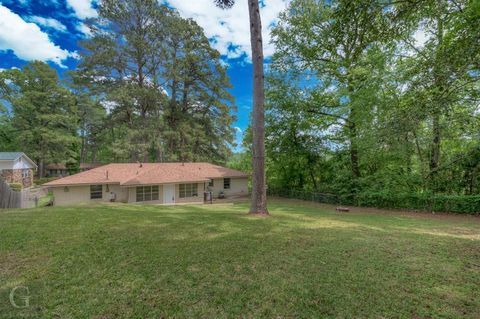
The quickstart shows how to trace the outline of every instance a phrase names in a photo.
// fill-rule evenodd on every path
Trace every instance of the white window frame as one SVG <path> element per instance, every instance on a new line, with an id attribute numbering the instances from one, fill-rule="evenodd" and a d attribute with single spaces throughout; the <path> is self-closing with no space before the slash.
<path id="1" fill-rule="evenodd" d="M 135 188 L 136 192 L 136 202 L 159 201 L 159 186 L 157 185 L 148 185 L 146 186 L 138 186 Z"/>
<path id="2" fill-rule="evenodd" d="M 185 198 L 198 197 L 198 184 L 196 183 L 191 183 L 187 184 L 179 184 L 179 197 L 181 198 Z"/>

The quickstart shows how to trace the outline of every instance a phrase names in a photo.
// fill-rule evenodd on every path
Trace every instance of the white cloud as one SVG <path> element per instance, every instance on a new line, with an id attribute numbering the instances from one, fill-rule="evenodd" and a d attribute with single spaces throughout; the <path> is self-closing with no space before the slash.
<path id="1" fill-rule="evenodd" d="M 235 129 L 234 130 L 238 133 L 242 133 L 243 132 L 241 128 L 237 126 L 233 128 Z"/>
<path id="2" fill-rule="evenodd" d="M 90 37 L 92 36 L 92 32 L 88 26 L 85 23 L 81 22 L 76 27 L 76 29 L 84 34 L 85 36 Z"/>
<path id="3" fill-rule="evenodd" d="M 32 60 L 51 61 L 64 68 L 62 61 L 75 54 L 63 49 L 56 45 L 51 41 L 46 33 L 42 32 L 38 25 L 24 21 L 21 17 L 13 12 L 9 9 L 0 4 L 0 29 L 0 51 L 8 50 L 12 50 L 17 57 L 23 60 Z"/>
<path id="4" fill-rule="evenodd" d="M 212 44 L 221 54 L 231 58 L 238 58 L 245 54 L 250 58 L 251 54 L 248 6 L 246 0 L 237 0 L 235 4 L 231 9 L 223 10 L 215 6 L 214 0 L 197 0 L 193 1 L 177 0 L 168 0 L 167 2 L 178 10 L 182 17 L 194 19 L 205 31 L 206 35 L 210 38 L 213 38 Z M 274 51 L 274 47 L 270 42 L 270 34 L 271 26 L 276 23 L 278 14 L 286 8 L 287 0 L 265 0 L 263 8 L 261 8 L 262 30 L 264 45 L 264 54 L 267 58 L 272 55 Z"/>
<path id="5" fill-rule="evenodd" d="M 52 18 L 46 18 L 38 16 L 31 16 L 26 19 L 29 21 L 38 24 L 47 28 L 54 29 L 61 32 L 66 32 L 67 30 L 66 26 L 57 20 Z"/>
<path id="6" fill-rule="evenodd" d="M 81 19 L 92 18 L 97 17 L 98 15 L 97 11 L 92 6 L 92 1 L 90 0 L 67 0 L 68 5 L 73 9 L 77 17 Z"/>
<path id="7" fill-rule="evenodd" d="M 12 68 L 11 66 L 10 70 L 21 70 L 17 67 L 13 66 Z M 1 68 L 0 67 L 0 72 L 2 72 L 8 70 L 9 70 L 9 69 Z"/>

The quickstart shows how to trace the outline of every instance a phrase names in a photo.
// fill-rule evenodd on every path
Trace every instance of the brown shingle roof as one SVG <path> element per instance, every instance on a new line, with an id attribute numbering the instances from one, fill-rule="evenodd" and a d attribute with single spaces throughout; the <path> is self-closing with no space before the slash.
<path id="1" fill-rule="evenodd" d="M 123 186 L 158 184 L 186 182 L 202 182 L 207 181 L 212 178 L 235 177 L 248 177 L 249 175 L 243 172 L 207 163 L 145 163 L 141 164 L 135 163 L 119 163 L 117 164 L 109 164 L 44 184 L 46 186 L 60 186 L 84 184 L 119 184 Z"/>

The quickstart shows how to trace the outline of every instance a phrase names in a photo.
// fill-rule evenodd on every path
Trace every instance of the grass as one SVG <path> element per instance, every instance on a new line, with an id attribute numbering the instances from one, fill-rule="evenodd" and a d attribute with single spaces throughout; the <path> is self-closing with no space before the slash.
<path id="1" fill-rule="evenodd" d="M 48 194 L 44 196 L 39 198 L 38 205 L 38 207 L 44 207 L 51 203 L 51 202 L 53 199 L 53 195 L 50 191 Z"/>
<path id="2" fill-rule="evenodd" d="M 276 200 L 270 203 L 271 218 L 246 216 L 247 204 L 161 207 L 163 206 L 111 205 L 43 208 L 0 212 L 0 318 L 30 317 L 36 318 L 316 318 L 480 318 L 480 219 L 472 217 L 443 218 L 369 212 L 337 213 L 330 208 L 308 205 L 301 202 Z M 29 308 L 14 309 L 9 302 L 10 292 L 17 286 L 29 287 Z M 22 305 L 21 296 L 28 293 L 19 289 L 13 297 L 16 303 Z"/>

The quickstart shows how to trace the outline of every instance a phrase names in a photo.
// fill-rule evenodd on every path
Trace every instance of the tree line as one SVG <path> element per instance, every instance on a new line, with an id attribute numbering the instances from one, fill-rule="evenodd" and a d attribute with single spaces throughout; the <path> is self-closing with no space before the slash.
<path id="1" fill-rule="evenodd" d="M 480 194 L 480 28 L 480 2 L 466 0 L 342 1 L 292 0 L 272 32 L 276 49 L 267 74 L 266 126 L 267 174 L 269 187 L 280 189 L 296 189 L 337 194 L 353 198 L 366 194 L 450 194 L 463 195 Z M 247 167 L 251 137 L 247 134 L 245 141 L 247 155 L 236 155 L 233 165 Z"/>
<path id="2" fill-rule="evenodd" d="M 80 162 L 183 161 L 203 161 L 224 162 L 230 155 L 234 137 L 232 124 L 235 119 L 232 113 L 235 109 L 233 98 L 228 91 L 231 85 L 219 52 L 212 48 L 202 29 L 191 19 L 184 19 L 173 9 L 154 0 L 130 0 L 124 1 L 104 0 L 98 8 L 99 17 L 87 22 L 92 33 L 91 37 L 81 42 L 80 61 L 77 69 L 61 80 L 55 70 L 45 63 L 34 61 L 19 69 L 0 71 L 0 150 L 22 150 L 39 163 L 39 174 L 43 174 L 43 166 L 50 163 L 64 163 L 75 168 Z"/>

